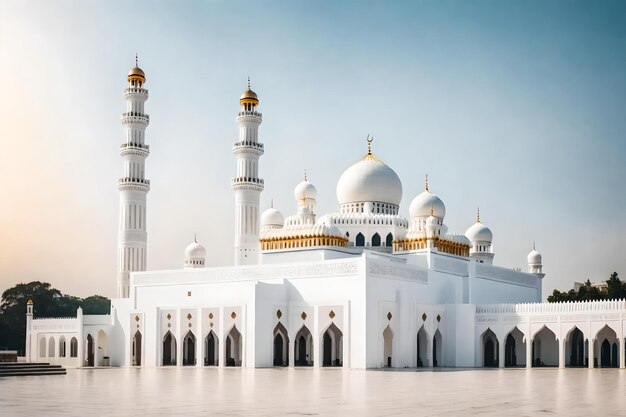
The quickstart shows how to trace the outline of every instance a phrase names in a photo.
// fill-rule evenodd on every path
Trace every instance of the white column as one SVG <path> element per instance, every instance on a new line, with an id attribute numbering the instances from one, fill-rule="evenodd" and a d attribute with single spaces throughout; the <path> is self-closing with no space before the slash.
<path id="1" fill-rule="evenodd" d="M 622 335 L 619 340 L 618 346 L 619 352 L 619 367 L 621 368 L 625 368 L 626 366 L 626 351 L 624 347 L 624 344 L 625 340 L 623 336 L 624 335 Z"/>
<path id="2" fill-rule="evenodd" d="M 195 313 L 197 319 L 196 322 L 197 327 L 194 332 L 197 336 L 196 343 L 196 366 L 200 367 L 204 366 L 204 348 L 203 325 L 203 318 L 201 313 L 201 309 L 197 309 Z"/>
<path id="3" fill-rule="evenodd" d="M 218 367 L 225 367 L 226 363 L 225 358 L 225 349 L 227 334 L 224 328 L 224 308 L 220 306 L 219 311 L 219 331 L 218 335 L 219 339 L 218 352 L 219 357 L 218 358 Z"/>
<path id="4" fill-rule="evenodd" d="M 532 345 L 533 341 L 528 337 L 527 336 L 526 345 L 526 368 L 532 368 L 533 361 L 534 359 L 532 356 Z"/>
<path id="5" fill-rule="evenodd" d="M 594 346 L 595 342 L 594 340 L 590 338 L 588 344 L 589 347 L 588 352 L 588 367 L 590 368 L 594 368 Z"/>
<path id="6" fill-rule="evenodd" d="M 183 366 L 183 353 L 184 349 L 183 348 L 184 343 L 183 336 L 184 338 L 183 320 L 180 309 L 176 309 L 177 324 L 177 328 L 176 337 L 177 341 L 176 346 L 176 366 Z"/>
<path id="7" fill-rule="evenodd" d="M 498 352 L 499 350 L 498 356 L 499 354 L 498 360 L 499 368 L 504 368 L 505 366 L 505 343 L 503 343 L 499 341 L 498 346 Z"/>
<path id="8" fill-rule="evenodd" d="M 559 358 L 559 368 L 564 368 L 565 366 L 565 349 L 564 338 L 562 337 L 558 340 Z"/>
<path id="9" fill-rule="evenodd" d="M 313 350 L 312 354 L 313 354 L 314 367 L 321 367 L 321 354 L 320 349 L 322 345 L 320 340 L 319 319 L 318 315 L 319 313 L 319 306 L 314 306 L 313 331 L 312 335 L 313 343 L 313 347 L 312 345 Z"/>

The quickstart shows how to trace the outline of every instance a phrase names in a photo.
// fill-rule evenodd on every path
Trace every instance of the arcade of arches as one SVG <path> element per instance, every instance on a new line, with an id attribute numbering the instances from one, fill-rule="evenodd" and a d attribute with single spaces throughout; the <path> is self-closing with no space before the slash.
<path id="1" fill-rule="evenodd" d="M 489 328 L 480 335 L 481 361 L 482 367 L 607 367 L 618 368 L 620 364 L 620 341 L 615 331 L 610 326 L 606 325 L 599 330 L 591 341 L 576 325 L 566 333 L 563 341 L 559 341 L 554 332 L 545 325 L 534 333 L 531 344 L 527 345 L 526 337 L 516 326 L 505 337 L 503 350 L 495 333 Z M 623 357 L 626 357 L 626 346 L 623 346 Z M 528 355 L 532 360 L 527 360 Z M 593 361 L 588 360 L 593 356 Z M 500 358 L 504 355 L 504 361 Z"/>

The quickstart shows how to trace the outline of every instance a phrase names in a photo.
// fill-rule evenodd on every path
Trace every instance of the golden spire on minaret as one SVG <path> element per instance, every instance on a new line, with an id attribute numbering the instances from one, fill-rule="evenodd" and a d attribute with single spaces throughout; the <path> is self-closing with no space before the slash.
<path id="1" fill-rule="evenodd" d="M 254 91 L 251 90 L 251 84 L 250 77 L 248 77 L 247 82 L 247 89 L 242 95 L 240 98 L 240 104 L 243 105 L 247 104 L 251 104 L 255 106 L 259 104 L 259 101 L 257 95 Z"/>
<path id="2" fill-rule="evenodd" d="M 145 81 L 146 80 L 144 71 L 140 68 L 138 66 L 138 54 L 136 54 L 135 59 L 135 65 L 128 74 L 128 82 L 132 84 L 134 82 L 138 83 L 140 87 Z"/>

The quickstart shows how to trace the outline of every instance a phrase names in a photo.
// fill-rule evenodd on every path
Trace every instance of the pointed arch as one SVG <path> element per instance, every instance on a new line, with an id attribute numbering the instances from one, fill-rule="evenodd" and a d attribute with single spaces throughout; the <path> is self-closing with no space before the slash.
<path id="1" fill-rule="evenodd" d="M 288 332 L 282 323 L 278 322 L 274 329 L 273 334 L 273 366 L 288 366 L 289 362 L 289 356 L 288 358 L 289 348 L 289 343 Z"/>
<path id="2" fill-rule="evenodd" d="M 192 366 L 196 364 L 196 338 L 193 332 L 190 329 L 186 334 L 183 339 L 183 366 Z"/>
<path id="3" fill-rule="evenodd" d="M 142 366 L 142 333 L 138 330 L 134 333 L 131 350 L 131 364 L 134 366 Z"/>
<path id="4" fill-rule="evenodd" d="M 385 241 L 385 246 L 390 247 L 394 246 L 393 245 L 393 235 L 391 232 L 387 234 Z"/>
<path id="5" fill-rule="evenodd" d="M 322 362 L 323 366 L 343 366 L 343 334 L 339 328 L 332 322 L 324 332 L 322 338 Z"/>
<path id="6" fill-rule="evenodd" d="M 219 366 L 219 341 L 216 334 L 211 330 L 207 335 L 204 340 L 204 366 Z"/>
<path id="7" fill-rule="evenodd" d="M 424 325 L 422 325 L 417 333 L 417 367 L 429 366 L 428 355 L 428 346 L 430 338 L 426 330 Z"/>
<path id="8" fill-rule="evenodd" d="M 297 333 L 295 337 L 294 350 L 294 354 L 295 366 L 313 366 L 314 362 L 313 353 L 313 338 L 311 333 L 307 326 L 303 325 Z"/>
<path id="9" fill-rule="evenodd" d="M 50 358 L 54 358 L 55 356 L 55 340 L 53 336 L 51 336 L 48 340 L 48 357 Z"/>
<path id="10" fill-rule="evenodd" d="M 544 325 L 534 335 L 532 343 L 532 358 L 534 367 L 553 366 L 558 366 L 559 360 L 559 351 L 558 342 L 555 334 L 551 329 Z"/>
<path id="11" fill-rule="evenodd" d="M 42 336 L 40 337 L 39 346 L 39 357 L 44 358 L 47 356 L 47 349 L 46 340 L 44 336 Z"/>
<path id="12" fill-rule="evenodd" d="M 226 336 L 225 341 L 225 362 L 226 366 L 242 366 L 242 335 L 234 324 L 229 332 Z"/>
<path id="13" fill-rule="evenodd" d="M 526 362 L 526 343 L 523 332 L 516 326 L 505 336 L 505 354 L 504 363 L 505 367 L 525 366 Z"/>
<path id="14" fill-rule="evenodd" d="M 78 357 L 78 342 L 76 338 L 77 337 L 72 337 L 70 341 L 70 356 L 71 358 L 75 358 Z"/>
<path id="15" fill-rule="evenodd" d="M 86 365 L 92 367 L 95 365 L 95 342 L 93 336 L 89 333 L 86 338 L 86 347 L 85 351 L 86 359 Z"/>
<path id="16" fill-rule="evenodd" d="M 616 331 L 607 324 L 606 324 L 596 333 L 594 351 L 597 357 L 597 364 L 601 367 L 618 367 L 619 359 L 618 352 L 619 354 L 618 340 Z"/>
<path id="17" fill-rule="evenodd" d="M 371 240 L 371 246 L 376 247 L 382 246 L 381 245 L 381 238 L 379 234 L 378 233 L 374 233 Z"/>
<path id="18" fill-rule="evenodd" d="M 65 336 L 61 336 L 59 340 L 59 355 L 57 355 L 61 358 L 65 358 L 66 356 L 66 340 Z"/>
<path id="19" fill-rule="evenodd" d="M 365 245 L 365 239 L 364 235 L 360 232 L 356 235 L 355 242 L 355 246 L 360 247 L 364 247 Z"/>
<path id="20" fill-rule="evenodd" d="M 482 334 L 480 338 L 481 342 L 482 354 L 482 361 L 483 367 L 499 367 L 499 342 L 494 332 L 490 328 L 486 328 L 488 329 Z"/>
<path id="21" fill-rule="evenodd" d="M 392 358 L 393 354 L 393 332 L 390 326 L 391 325 L 387 325 L 383 331 L 383 361 L 384 367 L 393 367 L 393 362 Z"/>
<path id="22" fill-rule="evenodd" d="M 162 362 L 161 362 L 163 366 L 171 366 L 177 364 L 177 342 L 175 336 L 168 330 L 162 341 Z"/>
<path id="23" fill-rule="evenodd" d="M 437 328 L 433 337 L 433 345 L 432 347 L 433 353 L 432 352 L 433 363 L 432 367 L 443 366 L 443 352 L 442 337 L 441 332 Z"/>

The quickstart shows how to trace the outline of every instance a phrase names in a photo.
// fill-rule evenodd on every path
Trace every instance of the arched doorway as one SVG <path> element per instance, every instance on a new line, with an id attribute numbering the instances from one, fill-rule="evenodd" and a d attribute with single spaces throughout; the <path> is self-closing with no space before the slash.
<path id="1" fill-rule="evenodd" d="M 66 340 L 64 336 L 61 336 L 60 340 L 59 341 L 59 357 L 61 358 L 65 358 L 66 356 Z"/>
<path id="2" fill-rule="evenodd" d="M 70 341 L 70 357 L 74 358 L 78 357 L 78 342 L 76 338 L 74 337 L 72 337 Z"/>
<path id="3" fill-rule="evenodd" d="M 428 353 L 428 345 L 429 337 L 423 325 L 422 325 L 419 330 L 417 334 L 417 367 L 429 366 L 427 357 Z"/>
<path id="4" fill-rule="evenodd" d="M 90 333 L 87 336 L 87 341 L 86 358 L 87 366 L 92 367 L 95 365 L 95 359 L 94 340 Z"/>
<path id="5" fill-rule="evenodd" d="M 371 246 L 376 247 L 381 246 L 381 238 L 379 234 L 377 233 L 376 233 L 372 236 L 371 245 Z"/>
<path id="6" fill-rule="evenodd" d="M 195 353 L 196 349 L 196 338 L 192 331 L 188 331 L 183 340 L 183 366 L 195 365 L 196 363 Z"/>
<path id="7" fill-rule="evenodd" d="M 565 341 L 566 357 L 566 366 L 575 367 L 580 367 L 585 366 L 585 340 L 582 331 L 575 326 L 568 334 Z"/>
<path id="8" fill-rule="evenodd" d="M 51 358 L 55 357 L 55 341 L 54 337 L 50 337 L 49 340 L 49 346 L 48 353 L 48 357 Z"/>
<path id="9" fill-rule="evenodd" d="M 443 365 L 442 344 L 442 337 L 439 329 L 437 329 L 433 338 L 433 367 L 441 366 Z"/>
<path id="10" fill-rule="evenodd" d="M 242 366 L 242 335 L 234 325 L 226 337 L 225 354 L 226 366 Z"/>
<path id="11" fill-rule="evenodd" d="M 164 366 L 169 366 L 176 365 L 177 361 L 177 357 L 176 346 L 177 345 L 176 340 L 172 333 L 168 331 L 163 339 L 162 364 Z"/>
<path id="12" fill-rule="evenodd" d="M 363 234 L 359 232 L 356 236 L 355 243 L 355 244 L 358 248 L 359 246 L 361 247 L 365 246 L 365 238 Z"/>
<path id="13" fill-rule="evenodd" d="M 505 347 L 505 354 L 504 363 L 505 367 L 525 366 L 526 360 L 526 351 L 523 333 L 516 327 L 506 336 Z"/>
<path id="14" fill-rule="evenodd" d="M 342 355 L 343 347 L 343 334 L 333 322 L 323 334 L 323 366 L 343 366 L 343 361 Z"/>
<path id="15" fill-rule="evenodd" d="M 392 233 L 388 233 L 386 237 L 385 245 L 388 247 L 392 247 L 393 245 L 393 237 Z"/>
<path id="16" fill-rule="evenodd" d="M 132 366 L 141 366 L 142 341 L 142 337 L 141 333 L 138 329 L 133 337 L 132 348 Z"/>
<path id="17" fill-rule="evenodd" d="M 313 339 L 311 334 L 308 328 L 304 324 L 296 335 L 295 339 L 294 354 L 294 362 L 295 366 L 313 366 L 314 362 L 313 355 Z"/>
<path id="18" fill-rule="evenodd" d="M 278 323 L 275 327 L 273 333 L 274 337 L 273 346 L 273 366 L 288 366 L 289 362 L 288 353 L 289 349 L 288 348 L 289 342 L 287 329 L 281 324 L 283 323 Z"/>
<path id="19" fill-rule="evenodd" d="M 41 337 L 39 344 L 39 357 L 41 358 L 45 358 L 47 353 L 47 350 L 46 341 L 45 337 Z"/>
<path id="20" fill-rule="evenodd" d="M 558 366 L 558 342 L 554 333 L 548 328 L 544 326 L 540 331 L 536 333 L 533 340 L 532 351 L 533 365 L 534 367 L 553 366 Z"/>
<path id="21" fill-rule="evenodd" d="M 102 367 L 105 363 L 104 358 L 108 358 L 107 337 L 106 333 L 102 330 L 99 330 L 97 338 L 97 365 Z"/>
<path id="22" fill-rule="evenodd" d="M 618 367 L 618 341 L 616 333 L 612 328 L 606 325 L 597 333 L 594 349 L 597 353 L 598 357 L 597 362 L 594 366 L 599 363 L 600 367 Z"/>
<path id="23" fill-rule="evenodd" d="M 499 357 L 498 359 L 499 349 L 499 343 L 495 334 L 489 327 L 481 336 L 482 343 L 483 347 L 483 367 L 498 367 L 499 363 Z"/>
<path id="24" fill-rule="evenodd" d="M 392 362 L 393 346 L 393 333 L 389 325 L 387 325 L 383 332 L 383 361 L 384 367 L 392 367 L 393 361 Z"/>
<path id="25" fill-rule="evenodd" d="M 219 344 L 216 334 L 211 330 L 205 338 L 205 351 L 204 362 L 205 366 L 218 366 L 219 350 L 218 348 Z"/>

